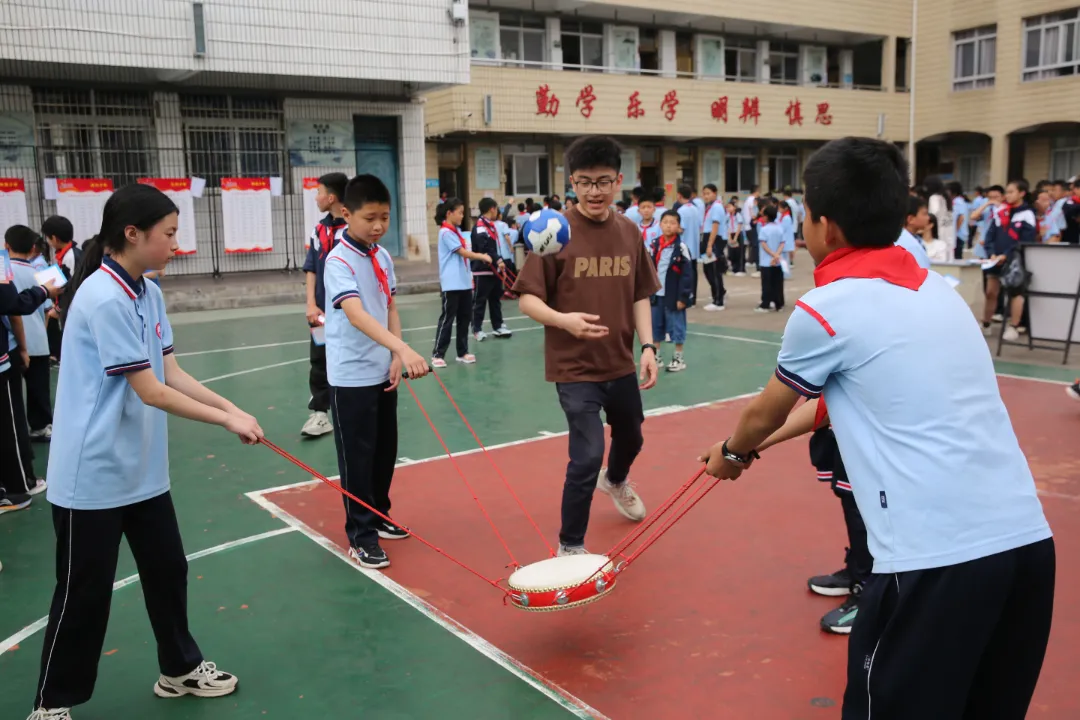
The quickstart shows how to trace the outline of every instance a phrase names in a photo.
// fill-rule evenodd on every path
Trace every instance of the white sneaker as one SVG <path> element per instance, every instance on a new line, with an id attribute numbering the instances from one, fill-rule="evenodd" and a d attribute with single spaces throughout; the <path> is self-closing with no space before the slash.
<path id="1" fill-rule="evenodd" d="M 1003 322 L 1003 315 L 999 314 L 994 314 L 992 317 L 992 322 L 998 323 Z"/>
<path id="2" fill-rule="evenodd" d="M 479 342 L 483 342 L 487 338 L 487 334 L 483 331 L 479 331 L 474 333 L 474 338 Z"/>
<path id="3" fill-rule="evenodd" d="M 476 363 L 476 357 L 470 353 L 463 356 L 456 357 L 456 362 L 464 364 L 472 364 Z"/>
<path id="4" fill-rule="evenodd" d="M 685 370 L 687 366 L 682 356 L 677 354 L 673 359 L 666 367 L 666 371 L 671 372 L 679 372 Z"/>
<path id="5" fill-rule="evenodd" d="M 446 368 L 447 366 L 445 359 L 441 358 L 432 358 L 431 363 L 430 362 L 432 368 Z"/>
<path id="6" fill-rule="evenodd" d="M 616 509 L 626 518 L 633 521 L 639 522 L 646 517 L 646 509 L 640 498 L 631 485 L 629 479 L 618 485 L 612 484 L 607 477 L 607 469 L 603 468 L 600 472 L 597 484 L 597 490 L 612 497 Z"/>
<path id="7" fill-rule="evenodd" d="M 1019 340 L 1020 335 L 1016 327 L 1008 325 L 1004 331 L 1003 335 L 1003 339 L 1008 342 L 1014 342 Z"/>
<path id="8" fill-rule="evenodd" d="M 301 431 L 302 435 L 312 437 L 316 437 L 333 432 L 333 426 L 326 412 L 316 411 L 311 414 Z"/>
<path id="9" fill-rule="evenodd" d="M 709 312 L 714 312 L 722 308 L 711 302 L 703 306 L 703 310 Z"/>
<path id="10" fill-rule="evenodd" d="M 27 491 L 31 495 L 37 495 L 46 491 L 47 489 L 47 484 L 46 480 L 42 478 L 37 478 L 34 486 Z"/>
<path id="11" fill-rule="evenodd" d="M 70 712 L 70 708 L 59 708 L 50 710 L 40 709 L 34 710 L 26 720 L 73 720 Z"/>
<path id="12" fill-rule="evenodd" d="M 556 556 L 561 557 L 577 555 L 585 555 L 590 554 L 585 548 L 584 546 L 567 546 L 560 543 Z"/>
<path id="13" fill-rule="evenodd" d="M 508 338 L 512 336 L 512 331 L 504 324 L 499 328 L 494 331 L 494 336 L 502 338 Z"/>
<path id="14" fill-rule="evenodd" d="M 215 663 L 204 661 L 190 673 L 181 677 L 168 677 L 161 675 L 154 687 L 154 692 L 158 697 L 167 698 L 173 698 L 185 695 L 193 695 L 199 697 L 218 697 L 228 695 L 235 691 L 238 681 L 235 676 L 218 670 Z"/>
<path id="15" fill-rule="evenodd" d="M 744 272 L 737 272 L 733 274 L 736 277 L 746 277 L 748 273 Z"/>
<path id="16" fill-rule="evenodd" d="M 52 428 L 51 424 L 44 428 L 37 430 L 33 430 L 29 432 L 29 440 L 37 442 L 45 442 L 51 440 Z"/>

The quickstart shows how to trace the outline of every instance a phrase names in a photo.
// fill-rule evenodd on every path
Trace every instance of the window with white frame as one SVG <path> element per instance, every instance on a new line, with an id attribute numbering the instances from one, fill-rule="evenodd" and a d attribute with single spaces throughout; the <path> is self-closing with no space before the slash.
<path id="1" fill-rule="evenodd" d="M 723 79 L 725 75 L 725 64 L 724 41 L 722 37 L 706 35 L 696 35 L 697 55 L 696 64 L 698 78 L 714 78 Z"/>
<path id="2" fill-rule="evenodd" d="M 604 64 L 603 41 L 603 23 L 568 21 L 561 22 L 561 45 L 562 43 L 564 69 L 570 70 L 601 69 Z"/>
<path id="3" fill-rule="evenodd" d="M 1055 179 L 1068 179 L 1080 174 L 1080 135 L 1062 136 L 1053 138 L 1051 146 L 1051 177 Z"/>
<path id="4" fill-rule="evenodd" d="M 282 175 L 284 137 L 283 122 L 283 111 L 280 101 L 274 98 L 221 95 L 195 95 L 181 94 L 179 98 L 184 131 L 185 152 L 188 174 L 206 179 L 208 189 L 219 188 L 222 177 L 262 177 Z"/>
<path id="5" fill-rule="evenodd" d="M 965 154 L 957 157 L 957 179 L 963 188 L 968 189 L 983 185 L 986 180 L 986 158 L 984 154 Z"/>
<path id="6" fill-rule="evenodd" d="M 539 149 L 528 146 L 503 147 L 504 167 L 506 182 L 506 193 L 511 196 L 520 197 L 544 197 L 550 192 L 549 173 L 549 160 L 547 154 Z"/>
<path id="7" fill-rule="evenodd" d="M 738 149 L 725 151 L 724 192 L 730 194 L 746 194 L 758 182 L 757 173 L 757 157 L 753 149 Z"/>
<path id="8" fill-rule="evenodd" d="M 109 178 L 118 187 L 136 182 L 140 178 L 156 175 L 157 157 L 153 119 L 153 103 L 149 93 L 45 88 L 34 88 L 33 94 L 38 152 L 39 170 L 43 176 L 74 178 Z"/>
<path id="9" fill-rule="evenodd" d="M 774 84 L 797 85 L 799 81 L 799 47 L 797 43 L 770 42 L 768 58 L 769 62 L 770 82 Z"/>
<path id="10" fill-rule="evenodd" d="M 794 148 L 781 148 L 770 152 L 769 161 L 769 184 L 775 191 L 781 191 L 786 188 L 794 188 L 798 186 L 799 171 L 798 164 L 798 151 Z"/>
<path id="11" fill-rule="evenodd" d="M 953 33 L 953 53 L 954 57 L 953 78 L 953 90 L 966 90 L 978 88 L 993 87 L 995 80 L 996 56 L 996 25 L 977 28 Z"/>
<path id="12" fill-rule="evenodd" d="M 1024 24 L 1023 71 L 1022 80 L 1027 81 L 1038 80 L 1080 74 L 1080 7 L 1069 10 L 1025 19 Z"/>
<path id="13" fill-rule="evenodd" d="M 472 60 L 495 62 L 499 60 L 500 21 L 498 13 L 470 9 L 469 16 L 470 52 Z"/>
<path id="14" fill-rule="evenodd" d="M 499 14 L 499 41 L 501 56 L 505 65 L 518 65 L 537 64 L 545 62 L 545 21 L 541 17 L 505 12 Z"/>
<path id="15" fill-rule="evenodd" d="M 726 42 L 725 51 L 725 71 L 726 79 L 735 81 L 752 82 L 757 82 L 757 42 L 751 39 L 735 38 L 729 38 Z"/>

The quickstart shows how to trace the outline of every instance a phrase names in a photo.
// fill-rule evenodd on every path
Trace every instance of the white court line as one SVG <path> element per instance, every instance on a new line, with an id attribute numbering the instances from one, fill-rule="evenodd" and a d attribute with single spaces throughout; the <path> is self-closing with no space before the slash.
<path id="1" fill-rule="evenodd" d="M 778 347 L 782 346 L 780 342 L 770 341 L 753 338 L 726 335 L 700 332 L 696 331 L 687 331 L 688 335 L 745 342 L 749 343 L 769 345 Z"/>
<path id="2" fill-rule="evenodd" d="M 280 535 L 294 532 L 298 529 L 290 526 L 231 541 L 187 555 L 186 559 L 190 561 Z M 48 621 L 48 615 L 32 623 L 13 635 L 0 642 L 0 655 L 10 650 L 37 632 L 45 628 Z M 139 575 L 135 574 L 115 582 L 113 586 L 113 591 L 133 584 L 139 581 Z"/>
<path id="3" fill-rule="evenodd" d="M 225 348 L 180 353 L 176 353 L 175 357 L 179 358 L 221 353 L 242 351 L 280 347 L 310 343 L 309 338 L 304 340 L 286 341 L 281 342 L 255 345 L 249 345 Z M 432 325 L 428 326 L 423 326 L 407 328 L 403 328 L 401 332 L 410 332 L 436 329 L 438 325 Z M 512 316 L 504 318 L 504 321 L 528 319 L 526 316 Z M 520 332 L 525 330 L 516 330 L 513 332 Z"/>
<path id="4" fill-rule="evenodd" d="M 248 498 L 288 525 L 289 529 L 295 529 L 344 562 L 351 568 L 364 575 L 439 625 L 475 650 L 578 717 L 611 720 L 606 716 L 558 686 L 544 679 L 525 665 L 519 662 L 432 605 L 426 602 L 378 570 L 366 570 L 350 559 L 347 553 L 331 541 L 263 496 L 264 491 L 255 491 L 246 494 Z"/>

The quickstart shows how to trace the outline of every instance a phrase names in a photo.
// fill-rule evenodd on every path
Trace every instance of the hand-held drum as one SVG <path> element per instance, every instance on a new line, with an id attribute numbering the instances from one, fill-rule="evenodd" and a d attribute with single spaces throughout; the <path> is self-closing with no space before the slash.
<path id="1" fill-rule="evenodd" d="M 539 612 L 563 610 L 593 602 L 604 596 L 614 587 L 616 580 L 616 568 L 605 555 L 584 554 L 550 558 L 520 568 L 509 577 L 507 583 L 511 591 L 510 598 L 514 606 L 527 611 Z"/>

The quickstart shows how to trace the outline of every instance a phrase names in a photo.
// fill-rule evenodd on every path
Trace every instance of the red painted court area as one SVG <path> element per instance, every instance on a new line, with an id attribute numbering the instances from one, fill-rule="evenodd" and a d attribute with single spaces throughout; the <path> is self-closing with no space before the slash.
<path id="1" fill-rule="evenodd" d="M 741 482 L 721 484 L 624 574 L 609 597 L 579 609 L 550 613 L 527 613 L 504 605 L 498 592 L 415 541 L 384 542 L 394 562 L 387 575 L 553 683 L 612 718 L 754 718 L 759 720 L 839 717 L 844 685 L 847 638 L 822 634 L 817 620 L 837 602 L 809 594 L 804 583 L 808 575 L 835 570 L 842 565 L 845 537 L 839 504 L 826 485 L 816 482 L 803 440 L 772 450 Z M 1052 643 L 1029 717 L 1066 720 L 1080 717 L 1080 696 L 1074 691 L 1080 656 L 1080 462 L 1076 452 L 1080 428 L 1080 406 L 1065 397 L 1060 385 L 1001 378 L 1002 389 L 1023 446 L 1030 459 L 1057 542 L 1058 585 Z M 398 468 L 393 494 L 395 518 L 489 577 L 505 577 L 507 556 L 466 491 L 452 464 L 444 459 Z M 646 419 L 644 448 L 632 475 L 650 509 L 656 506 L 696 471 L 695 454 L 731 431 L 745 400 Z M 562 478 L 566 462 L 566 437 L 555 437 L 495 450 L 492 454 L 552 543 L 557 536 Z M 546 550 L 482 454 L 470 454 L 457 459 L 523 565 L 545 558 Z M 338 492 L 321 484 L 268 495 L 268 499 L 344 548 L 342 500 Z M 596 496 L 587 544 L 592 552 L 604 552 L 631 528 L 603 495 Z"/>

